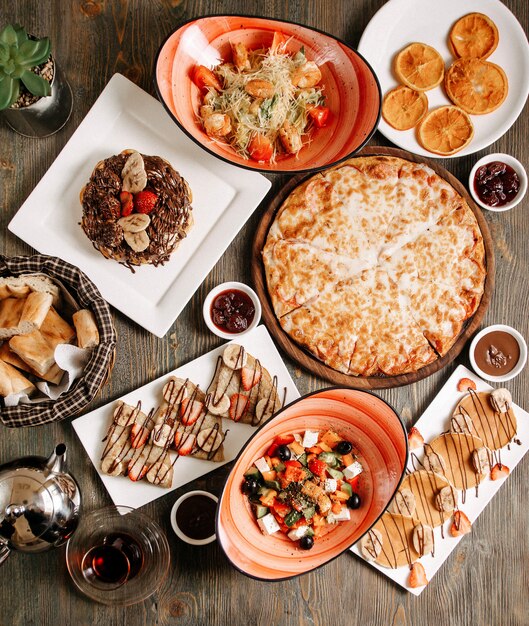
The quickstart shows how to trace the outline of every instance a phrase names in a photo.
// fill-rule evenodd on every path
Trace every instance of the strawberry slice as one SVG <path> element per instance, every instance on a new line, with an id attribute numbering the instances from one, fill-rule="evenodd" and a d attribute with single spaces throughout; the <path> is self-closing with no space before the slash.
<path id="1" fill-rule="evenodd" d="M 248 391 L 257 384 L 258 384 L 261 378 L 262 374 L 261 369 L 246 367 L 241 368 L 241 379 L 242 385 L 244 390 Z"/>
<path id="2" fill-rule="evenodd" d="M 408 582 L 409 587 L 414 588 L 425 586 L 428 582 L 428 581 L 424 567 L 421 562 L 417 562 L 412 564 L 410 570 L 410 574 Z"/>
<path id="3" fill-rule="evenodd" d="M 129 479 L 135 482 L 140 480 L 146 475 L 149 468 L 140 458 L 140 460 L 136 459 L 136 460 L 132 459 L 128 464 L 127 473 Z"/>
<path id="4" fill-rule="evenodd" d="M 138 449 L 144 446 L 147 441 L 149 437 L 149 430 L 136 423 L 132 425 L 130 436 L 131 444 L 132 448 Z"/>
<path id="5" fill-rule="evenodd" d="M 411 427 L 408 433 L 408 441 L 409 449 L 412 450 L 423 447 L 424 445 L 424 439 L 422 435 L 419 430 L 415 427 Z"/>
<path id="6" fill-rule="evenodd" d="M 506 466 L 500 463 L 498 463 L 492 468 L 490 476 L 492 480 L 498 480 L 506 477 L 510 474 L 510 469 Z"/>
<path id="7" fill-rule="evenodd" d="M 133 210 L 133 194 L 127 191 L 120 192 L 121 214 L 123 216 L 127 216 L 131 214 Z"/>
<path id="8" fill-rule="evenodd" d="M 180 456 L 187 456 L 194 450 L 196 438 L 193 434 L 184 432 L 180 432 L 176 431 L 174 439 L 174 446 L 176 450 Z"/>
<path id="9" fill-rule="evenodd" d="M 468 378 L 463 378 L 458 382 L 457 389 L 458 391 L 463 392 L 470 390 L 476 390 L 476 383 L 472 380 Z"/>
<path id="10" fill-rule="evenodd" d="M 197 400 L 193 400 L 190 398 L 184 398 L 181 403 L 180 408 L 180 415 L 181 423 L 186 426 L 194 424 L 202 414 L 204 409 L 204 404 Z"/>
<path id="11" fill-rule="evenodd" d="M 151 213 L 157 203 L 158 197 L 154 192 L 148 190 L 144 190 L 135 194 L 134 199 L 134 208 L 138 213 L 147 214 Z"/>
<path id="12" fill-rule="evenodd" d="M 450 528 L 450 532 L 451 536 L 456 537 L 466 534 L 470 533 L 472 525 L 469 519 L 465 513 L 459 510 L 454 512 L 454 518 L 452 524 Z"/>
<path id="13" fill-rule="evenodd" d="M 233 394 L 230 400 L 230 405 L 229 414 L 230 418 L 235 421 L 239 421 L 245 413 L 249 404 L 249 398 L 242 394 Z"/>

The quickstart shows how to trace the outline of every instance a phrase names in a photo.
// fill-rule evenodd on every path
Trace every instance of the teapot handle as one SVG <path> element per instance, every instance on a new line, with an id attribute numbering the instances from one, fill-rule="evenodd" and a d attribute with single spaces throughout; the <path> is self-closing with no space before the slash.
<path id="1" fill-rule="evenodd" d="M 6 559 L 10 556 L 11 552 L 11 550 L 7 544 L 0 541 L 0 566 L 3 564 Z"/>

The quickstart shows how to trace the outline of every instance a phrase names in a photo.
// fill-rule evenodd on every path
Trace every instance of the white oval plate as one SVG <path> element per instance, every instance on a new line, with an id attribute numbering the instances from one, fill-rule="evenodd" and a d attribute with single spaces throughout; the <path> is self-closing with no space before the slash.
<path id="1" fill-rule="evenodd" d="M 455 21 L 467 13 L 480 12 L 490 17 L 498 27 L 500 37 L 498 47 L 487 60 L 502 66 L 508 78 L 509 88 L 507 98 L 497 110 L 489 114 L 471 117 L 475 132 L 474 137 L 468 146 L 451 157 L 441 157 L 424 149 L 417 141 L 414 129 L 403 131 L 395 130 L 381 118 L 378 130 L 388 139 L 399 147 L 414 153 L 432 158 L 451 158 L 472 154 L 489 146 L 507 132 L 522 111 L 529 92 L 529 46 L 525 33 L 515 16 L 498 0 L 440 0 L 389 0 L 373 17 L 365 29 L 357 49 L 371 64 L 379 79 L 383 95 L 399 83 L 392 70 L 392 65 L 395 54 L 411 42 L 418 41 L 433 46 L 443 56 L 447 69 L 454 59 L 448 47 L 448 34 Z M 430 109 L 450 103 L 441 85 L 426 92 Z"/>

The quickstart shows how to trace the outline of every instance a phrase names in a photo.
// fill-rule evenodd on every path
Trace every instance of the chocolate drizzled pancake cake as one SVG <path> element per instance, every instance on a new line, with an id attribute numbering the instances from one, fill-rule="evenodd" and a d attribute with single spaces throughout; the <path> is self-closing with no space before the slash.
<path id="1" fill-rule="evenodd" d="M 426 165 L 390 156 L 368 156 L 354 158 L 310 178 L 294 189 L 281 206 L 270 228 L 262 254 L 268 290 L 275 313 L 283 329 L 293 340 L 333 369 L 354 376 L 393 376 L 418 370 L 448 352 L 462 330 L 466 320 L 476 312 L 484 290 L 486 271 L 483 237 L 474 214 L 464 198 L 445 180 Z"/>
<path id="2" fill-rule="evenodd" d="M 145 264 L 160 265 L 165 263 L 178 245 L 187 235 L 193 224 L 191 201 L 192 195 L 188 184 L 168 162 L 158 156 L 147 156 L 131 150 L 126 150 L 121 153 L 100 161 L 96 166 L 87 184 L 81 191 L 80 198 L 83 210 L 81 227 L 94 246 L 104 256 L 115 260 L 129 267 Z"/>

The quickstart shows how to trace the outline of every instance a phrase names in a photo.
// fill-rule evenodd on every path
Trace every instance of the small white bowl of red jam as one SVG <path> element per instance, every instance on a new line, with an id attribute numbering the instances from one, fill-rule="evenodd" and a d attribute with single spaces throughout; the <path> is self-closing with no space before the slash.
<path id="1" fill-rule="evenodd" d="M 210 291 L 203 304 L 203 315 L 208 328 L 215 334 L 221 338 L 231 340 L 248 333 L 256 327 L 259 323 L 262 311 L 258 296 L 251 288 L 243 283 L 233 281 L 220 284 Z"/>
<path id="2" fill-rule="evenodd" d="M 185 494 L 178 498 L 172 508 L 170 516 L 170 522 L 175 533 L 180 539 L 189 544 L 198 546 L 209 544 L 216 540 L 215 527 L 218 498 L 209 492 L 201 490 L 194 490 Z"/>
<path id="3" fill-rule="evenodd" d="M 497 324 L 485 328 L 476 334 L 471 343 L 469 350 L 469 357 L 472 367 L 478 376 L 488 381 L 501 383 L 510 380 L 519 374 L 526 365 L 528 353 L 527 345 L 523 336 L 515 329 L 505 324 Z"/>
<path id="4" fill-rule="evenodd" d="M 527 174 L 522 164 L 516 159 L 510 155 L 502 153 L 495 153 L 486 156 L 479 160 L 472 169 L 469 176 L 469 189 L 473 198 L 480 207 L 496 212 L 502 212 L 512 209 L 521 202 L 527 190 L 528 182 Z"/>

